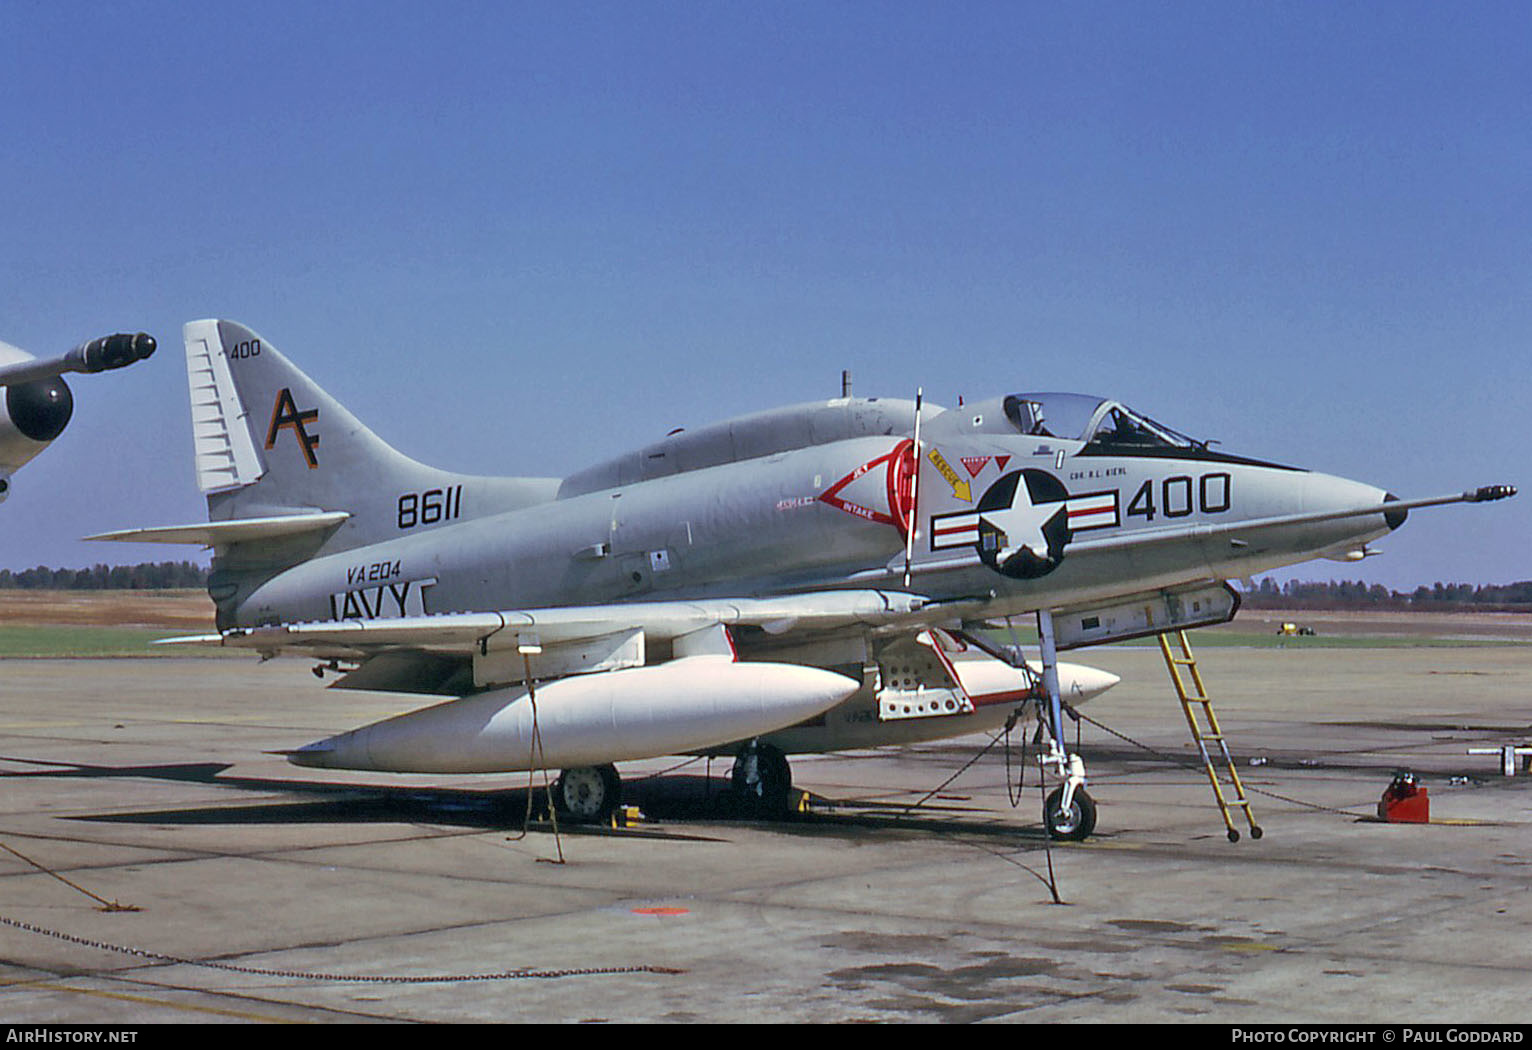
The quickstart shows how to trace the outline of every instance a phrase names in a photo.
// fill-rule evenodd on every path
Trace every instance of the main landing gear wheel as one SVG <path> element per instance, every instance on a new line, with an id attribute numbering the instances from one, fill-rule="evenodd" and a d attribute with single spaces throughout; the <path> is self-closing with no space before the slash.
<path id="1" fill-rule="evenodd" d="M 1065 788 L 1059 787 L 1047 796 L 1043 809 L 1043 820 L 1050 837 L 1058 840 L 1083 841 L 1092 833 L 1096 825 L 1097 811 L 1093 800 L 1083 789 L 1077 789 L 1067 810 L 1061 806 Z"/>
<path id="2" fill-rule="evenodd" d="M 759 744 L 742 747 L 731 772 L 731 782 L 741 810 L 746 815 L 760 819 L 775 820 L 785 819 L 789 811 L 789 799 L 792 783 L 789 763 L 781 750 L 769 744 Z"/>
<path id="3" fill-rule="evenodd" d="M 621 779 L 615 767 L 608 765 L 569 768 L 562 772 L 553 789 L 553 801 L 559 816 L 572 823 L 603 823 L 609 820 L 619 804 L 621 795 Z"/>

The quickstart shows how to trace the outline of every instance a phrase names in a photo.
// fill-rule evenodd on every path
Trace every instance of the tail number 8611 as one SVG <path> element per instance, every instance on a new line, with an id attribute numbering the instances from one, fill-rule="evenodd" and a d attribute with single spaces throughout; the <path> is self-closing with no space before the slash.
<path id="1" fill-rule="evenodd" d="M 453 487 L 401 494 L 397 502 L 397 527 L 402 530 L 419 526 L 432 525 L 457 519 L 461 514 L 462 485 Z"/>

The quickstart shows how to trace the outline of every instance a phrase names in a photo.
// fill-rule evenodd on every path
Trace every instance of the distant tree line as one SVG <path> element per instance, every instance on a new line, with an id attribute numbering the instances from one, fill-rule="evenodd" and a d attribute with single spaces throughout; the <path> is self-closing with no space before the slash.
<path id="1" fill-rule="evenodd" d="M 1288 581 L 1280 585 L 1267 576 L 1243 594 L 1244 603 L 1251 607 L 1382 608 L 1429 610 L 1532 611 L 1532 580 L 1494 586 L 1439 582 L 1404 592 L 1361 581 Z M 189 561 L 113 566 L 102 564 L 80 569 L 38 567 L 20 571 L 0 569 L 0 589 L 95 590 L 136 589 L 205 589 L 209 568 Z"/>
<path id="2" fill-rule="evenodd" d="M 102 564 L 80 569 L 38 567 L 17 572 L 0 568 L 0 589 L 69 590 L 100 590 L 139 589 L 152 590 L 205 588 L 209 569 L 189 561 L 178 562 L 144 563 L 128 566 L 110 566 Z"/>
<path id="3" fill-rule="evenodd" d="M 1532 581 L 1493 585 L 1437 582 L 1429 586 L 1421 585 L 1410 591 L 1400 591 L 1361 581 L 1335 581 L 1321 582 L 1289 581 L 1280 585 L 1268 577 L 1259 581 L 1255 590 L 1243 592 L 1245 603 L 1253 607 L 1335 608 L 1340 609 L 1388 608 L 1406 610 L 1463 611 L 1532 611 Z"/>

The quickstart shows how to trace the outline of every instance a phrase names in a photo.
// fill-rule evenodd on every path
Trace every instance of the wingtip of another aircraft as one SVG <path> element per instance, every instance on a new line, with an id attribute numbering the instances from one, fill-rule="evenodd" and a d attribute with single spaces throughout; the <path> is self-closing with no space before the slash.
<path id="1" fill-rule="evenodd" d="M 1466 502 L 1488 502 L 1515 497 L 1518 492 L 1517 486 L 1506 484 L 1486 485 L 1464 494 Z"/>

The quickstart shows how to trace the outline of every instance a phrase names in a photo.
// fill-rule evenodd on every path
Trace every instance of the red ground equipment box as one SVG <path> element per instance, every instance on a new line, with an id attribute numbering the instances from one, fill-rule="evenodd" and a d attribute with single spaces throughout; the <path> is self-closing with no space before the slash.
<path id="1" fill-rule="evenodd" d="M 1402 772 L 1397 774 L 1382 796 L 1378 805 L 1379 818 L 1387 822 L 1430 823 L 1428 790 L 1419 783 L 1412 773 Z"/>

